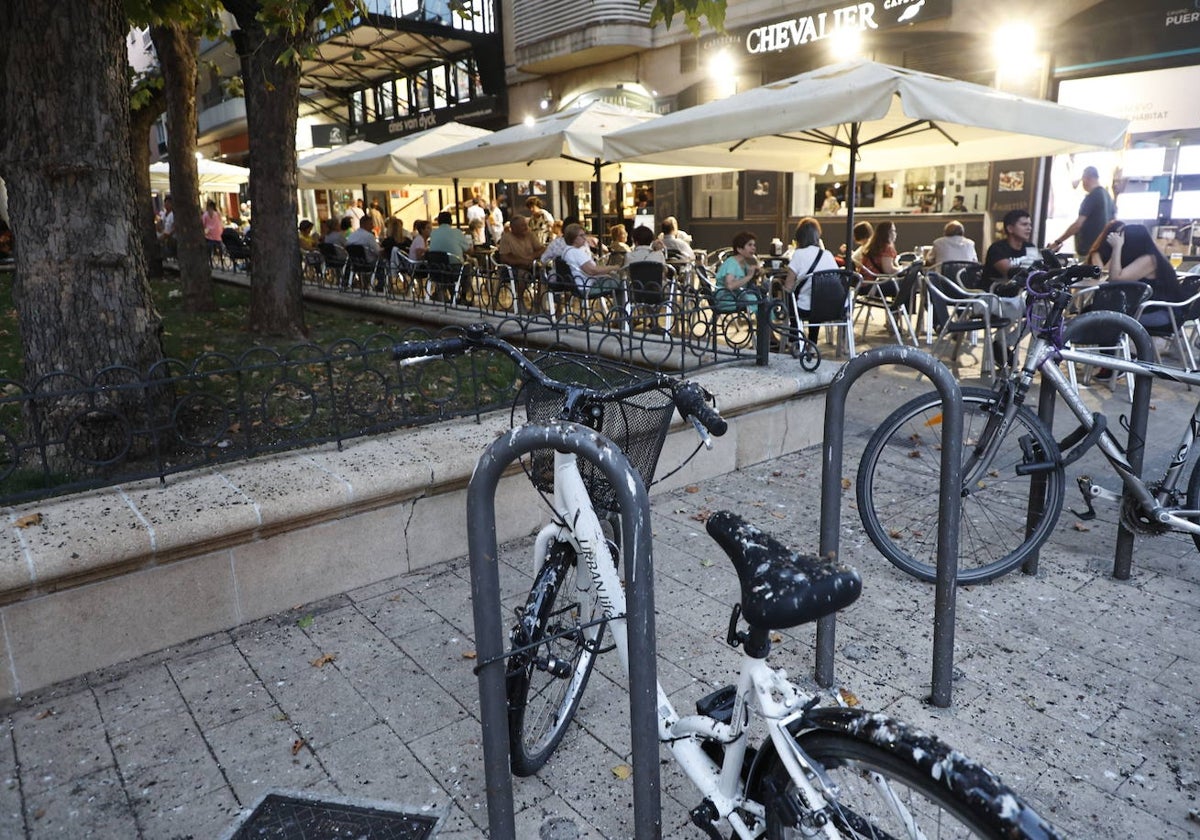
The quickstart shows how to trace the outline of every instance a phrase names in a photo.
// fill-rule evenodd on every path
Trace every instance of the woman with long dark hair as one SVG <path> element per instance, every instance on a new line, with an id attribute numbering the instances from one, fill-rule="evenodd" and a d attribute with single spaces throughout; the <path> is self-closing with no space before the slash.
<path id="1" fill-rule="evenodd" d="M 1151 300 L 1177 302 L 1183 299 L 1183 290 L 1174 268 L 1158 248 L 1146 226 L 1134 223 L 1125 225 L 1121 230 L 1111 231 L 1105 239 L 1112 249 L 1108 267 L 1108 280 L 1113 281 L 1142 281 L 1152 286 Z M 1154 307 L 1139 320 L 1150 331 L 1169 328 L 1170 322 L 1169 312 L 1163 307 Z"/>
<path id="2" fill-rule="evenodd" d="M 881 221 L 876 225 L 871 237 L 863 251 L 861 268 L 867 279 L 874 279 L 879 276 L 895 274 L 898 269 L 896 262 L 898 255 L 895 245 L 897 231 L 893 222 Z"/>

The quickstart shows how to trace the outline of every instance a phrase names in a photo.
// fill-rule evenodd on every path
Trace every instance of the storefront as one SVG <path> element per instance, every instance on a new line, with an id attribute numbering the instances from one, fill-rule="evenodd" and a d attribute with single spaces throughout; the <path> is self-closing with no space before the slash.
<path id="1" fill-rule="evenodd" d="M 1058 49 L 1060 60 L 1054 71 L 1059 102 L 1079 107 L 1105 110 L 1130 119 L 1128 147 L 1120 152 L 1068 156 L 1054 159 L 1050 175 L 1047 234 L 1052 234 L 1074 220 L 1082 194 L 1075 186 L 1083 166 L 1096 165 L 1103 183 L 1115 196 L 1118 219 L 1148 225 L 1163 251 L 1191 264 L 1200 253 L 1200 96 L 1200 5 L 1181 6 L 1178 0 L 1149 0 L 1138 5 L 1106 0 L 1062 28 L 1065 33 Z"/>

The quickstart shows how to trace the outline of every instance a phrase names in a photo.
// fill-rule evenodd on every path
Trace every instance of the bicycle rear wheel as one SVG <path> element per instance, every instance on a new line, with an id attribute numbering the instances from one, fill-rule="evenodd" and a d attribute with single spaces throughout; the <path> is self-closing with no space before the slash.
<path id="1" fill-rule="evenodd" d="M 590 596 L 591 590 L 581 593 L 576 586 L 580 569 L 574 549 L 566 542 L 555 542 L 539 572 L 510 637 L 513 650 L 532 645 L 531 649 L 510 656 L 507 671 L 507 691 L 511 764 L 514 775 L 527 776 L 537 772 L 546 762 L 563 738 L 578 707 L 599 651 L 603 624 L 584 629 L 580 626 L 596 618 L 600 612 Z"/>
<path id="2" fill-rule="evenodd" d="M 802 734 L 798 740 L 805 753 L 821 765 L 837 794 L 828 815 L 842 836 L 849 838 L 897 838 L 920 837 L 929 840 L 948 840 L 952 838 L 985 838 L 989 840 L 1018 837 L 1050 837 L 1054 834 L 1014 832 L 1016 825 L 998 826 L 996 815 L 988 810 L 982 798 L 972 798 L 972 792 L 954 789 L 946 778 L 938 778 L 910 759 L 844 733 L 818 730 Z M 782 795 L 767 807 L 767 839 L 786 840 L 810 836 L 798 824 L 797 809 L 786 804 L 795 797 L 790 779 L 783 778 Z M 1019 812 L 1016 796 L 1012 796 L 1014 814 Z"/>
<path id="3" fill-rule="evenodd" d="M 859 464 L 857 495 L 860 517 L 870 540 L 891 563 L 920 579 L 932 582 L 936 577 L 937 528 L 939 515 L 942 401 L 935 391 L 907 402 L 883 421 L 869 441 Z M 1063 505 L 1064 475 L 1061 467 L 1035 475 L 1018 475 L 1015 468 L 1025 460 L 1024 444 L 1038 461 L 1058 462 L 1058 446 L 1044 425 L 1027 407 L 1021 406 L 986 475 L 962 492 L 958 551 L 960 584 L 988 582 L 1016 568 L 1044 543 L 1056 524 Z M 962 388 L 964 408 L 963 460 L 968 463 L 995 408 L 995 396 L 989 389 Z M 1043 481 L 1041 512 L 1030 513 L 1030 491 Z"/>

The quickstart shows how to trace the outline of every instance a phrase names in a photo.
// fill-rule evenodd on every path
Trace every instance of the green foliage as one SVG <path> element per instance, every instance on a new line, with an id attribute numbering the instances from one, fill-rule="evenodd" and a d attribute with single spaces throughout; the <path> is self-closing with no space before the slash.
<path id="1" fill-rule="evenodd" d="M 650 20 L 651 26 L 662 23 L 669 28 L 676 17 L 682 17 L 685 25 L 692 34 L 699 36 L 702 23 L 706 20 L 709 26 L 719 32 L 723 32 L 727 4 L 727 0 L 638 0 L 641 6 L 653 5 Z"/>

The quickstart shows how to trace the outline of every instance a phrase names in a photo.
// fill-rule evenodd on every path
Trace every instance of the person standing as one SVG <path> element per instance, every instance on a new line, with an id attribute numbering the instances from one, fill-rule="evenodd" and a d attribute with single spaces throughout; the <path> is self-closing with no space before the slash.
<path id="1" fill-rule="evenodd" d="M 378 198 L 373 198 L 367 211 L 375 223 L 374 230 L 377 235 L 385 230 L 385 218 Z"/>
<path id="2" fill-rule="evenodd" d="M 528 223 L 529 231 L 537 245 L 545 246 L 550 238 L 550 228 L 554 221 L 553 215 L 543 207 L 540 199 L 536 196 L 530 196 L 525 203 L 529 213 L 529 219 Z"/>
<path id="3" fill-rule="evenodd" d="M 206 241 L 209 249 L 210 259 L 221 252 L 222 247 L 221 240 L 224 227 L 224 221 L 214 200 L 207 200 L 206 208 L 201 218 Z"/>
<path id="4" fill-rule="evenodd" d="M 821 212 L 826 214 L 835 215 L 841 210 L 841 203 L 837 197 L 833 188 L 827 188 L 825 191 L 825 197 L 821 207 Z"/>
<path id="5" fill-rule="evenodd" d="M 174 257 L 176 252 L 174 231 L 175 227 L 175 219 L 173 209 L 173 198 L 168 195 L 163 200 L 163 207 L 160 218 L 160 224 L 158 236 L 164 257 Z"/>
<path id="6" fill-rule="evenodd" d="M 490 208 L 487 217 L 487 228 L 493 244 L 498 244 L 504 232 L 504 228 L 505 222 L 502 209 L 497 199 L 493 198 L 490 204 Z"/>
<path id="7" fill-rule="evenodd" d="M 1112 198 L 1106 189 L 1100 184 L 1098 170 L 1093 166 L 1086 166 L 1082 172 L 1081 184 L 1086 194 L 1080 205 L 1077 217 L 1057 239 L 1049 244 L 1055 250 L 1062 246 L 1068 236 L 1075 234 L 1075 253 L 1081 261 L 1085 258 L 1093 242 L 1097 239 L 1104 228 L 1114 217 L 1114 206 Z"/>

